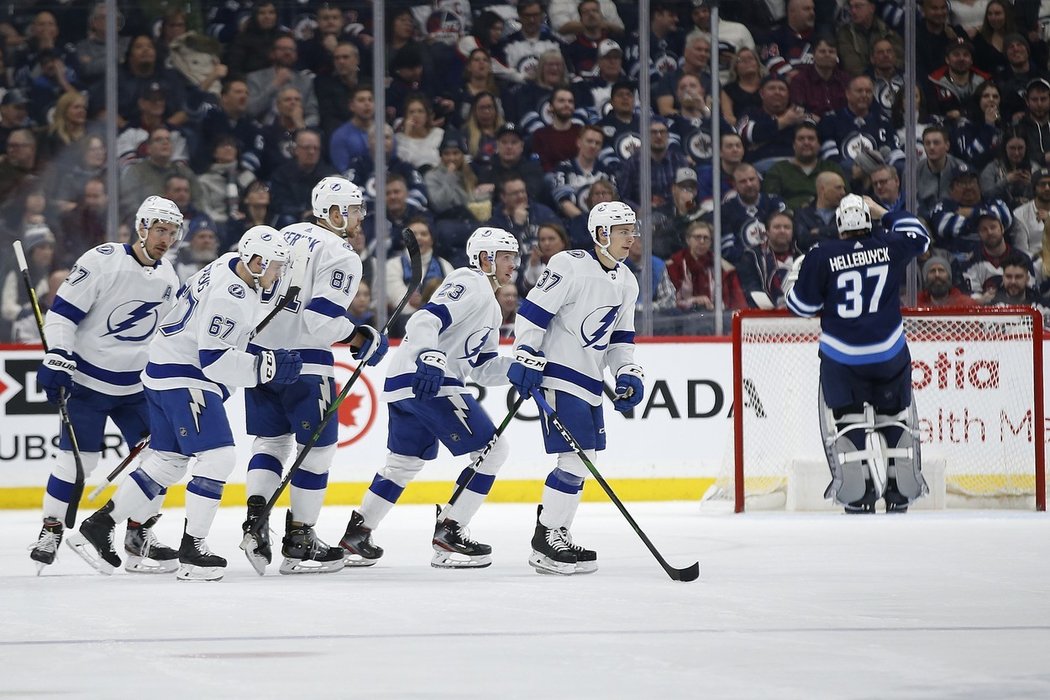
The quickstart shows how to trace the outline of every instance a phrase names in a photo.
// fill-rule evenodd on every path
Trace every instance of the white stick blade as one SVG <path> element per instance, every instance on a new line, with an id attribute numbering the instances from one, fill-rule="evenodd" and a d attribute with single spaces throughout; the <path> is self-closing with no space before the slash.
<path id="1" fill-rule="evenodd" d="M 13 243 L 14 250 L 19 268 L 21 272 L 28 272 L 28 267 L 22 244 L 20 240 L 15 240 Z"/>

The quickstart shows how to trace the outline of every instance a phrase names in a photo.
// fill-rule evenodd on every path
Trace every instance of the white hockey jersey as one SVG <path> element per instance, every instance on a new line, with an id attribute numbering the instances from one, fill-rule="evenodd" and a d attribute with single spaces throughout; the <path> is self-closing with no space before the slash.
<path id="1" fill-rule="evenodd" d="M 355 325 L 345 315 L 347 308 L 356 295 L 362 275 L 362 263 L 357 253 L 338 235 L 317 224 L 295 223 L 280 230 L 287 244 L 294 249 L 295 265 L 302 265 L 302 256 L 306 253 L 306 271 L 298 299 L 288 304 L 252 342 L 251 350 L 284 348 L 298 351 L 303 362 L 302 375 L 333 376 L 334 357 L 331 350 L 333 343 L 345 339 L 353 332 Z M 285 274 L 274 289 L 265 290 L 261 297 L 268 312 L 286 296 L 292 275 Z"/>
<path id="2" fill-rule="evenodd" d="M 416 358 L 424 349 L 436 349 L 445 353 L 447 360 L 444 379 L 438 395 L 445 396 L 470 392 L 465 383 L 469 378 L 484 386 L 509 384 L 506 373 L 511 363 L 510 358 L 498 356 L 499 329 L 502 323 L 502 314 L 487 276 L 474 268 L 458 268 L 446 277 L 443 284 L 427 304 L 412 315 L 406 326 L 406 336 L 391 359 L 383 395 L 386 401 L 391 402 L 414 397 L 411 386 L 416 367 Z"/>
<path id="3" fill-rule="evenodd" d="M 54 304 L 45 319 L 45 333 L 50 349 L 67 352 L 78 363 L 73 380 L 78 384 L 110 396 L 128 396 L 142 391 L 140 375 L 147 362 L 148 346 L 161 321 L 174 305 L 179 282 L 171 263 L 161 260 L 151 266 L 143 266 L 135 257 L 129 244 L 106 243 L 87 251 L 77 261 L 66 280 L 59 288 Z"/>
<path id="4" fill-rule="evenodd" d="M 543 352 L 547 359 L 542 387 L 568 392 L 596 406 L 601 404 L 603 390 L 603 369 L 607 366 L 614 372 L 624 365 L 634 362 L 634 307 L 638 292 L 638 284 L 632 272 L 622 263 L 611 270 L 604 269 L 593 251 L 572 250 L 558 253 L 551 258 L 547 268 L 521 305 L 515 325 L 516 347 L 524 345 Z"/>
<path id="5" fill-rule="evenodd" d="M 219 394 L 225 399 L 229 397 L 231 387 L 248 387 L 257 385 L 257 356 L 245 351 L 252 332 L 268 311 L 260 302 L 260 295 L 235 273 L 239 258 L 238 253 L 226 253 L 189 278 L 178 296 L 178 304 L 161 323 L 158 333 L 149 350 L 149 360 L 143 373 L 143 384 L 150 389 L 162 390 L 185 388 L 195 388 Z"/>

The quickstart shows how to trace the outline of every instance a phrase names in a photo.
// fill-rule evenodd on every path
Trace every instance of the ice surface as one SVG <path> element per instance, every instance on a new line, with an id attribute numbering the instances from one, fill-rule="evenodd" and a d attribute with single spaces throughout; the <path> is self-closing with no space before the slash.
<path id="1" fill-rule="evenodd" d="M 25 548 L 39 530 L 39 515 L 29 511 L 0 512 L 0 611 L 0 697 L 306 698 L 310 697 L 427 698 L 930 698 L 1050 698 L 1050 516 L 1033 512 L 962 512 L 864 516 L 772 513 L 735 515 L 700 511 L 697 503 L 628 503 L 629 509 L 667 559 L 677 567 L 701 561 L 701 580 L 688 584 L 670 581 L 611 504 L 584 503 L 573 531 L 577 541 L 600 552 L 597 574 L 567 578 L 537 575 L 526 565 L 535 506 L 491 504 L 481 508 L 471 534 L 494 547 L 493 567 L 475 571 L 438 571 L 429 566 L 433 508 L 397 506 L 374 536 L 388 552 L 377 566 L 325 575 L 279 576 L 275 565 L 260 579 L 238 549 L 241 508 L 222 508 L 208 543 L 231 562 L 225 579 L 217 583 L 184 583 L 171 576 L 97 575 L 64 545 L 58 561 L 38 578 Z M 337 541 L 351 509 L 325 508 L 318 530 L 330 543 Z M 171 509 L 157 526 L 163 542 L 178 544 L 183 513 Z"/>

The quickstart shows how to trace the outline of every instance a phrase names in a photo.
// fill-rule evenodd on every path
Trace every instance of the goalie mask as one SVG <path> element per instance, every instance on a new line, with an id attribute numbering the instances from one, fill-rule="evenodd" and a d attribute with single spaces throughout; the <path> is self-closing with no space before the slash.
<path id="1" fill-rule="evenodd" d="M 475 230 L 471 235 L 466 244 L 466 250 L 469 267 L 484 272 L 481 266 L 482 254 L 487 254 L 487 258 L 490 262 L 490 270 L 486 273 L 490 278 L 494 278 L 496 253 L 504 251 L 520 255 L 520 246 L 516 237 L 506 230 L 492 227 L 483 227 Z"/>
<path id="2" fill-rule="evenodd" d="M 600 203 L 591 209 L 588 218 L 588 229 L 593 241 L 601 250 L 602 254 L 615 263 L 620 263 L 623 259 L 617 259 L 608 252 L 612 227 L 619 225 L 630 225 L 635 228 L 633 235 L 638 235 L 636 214 L 632 208 L 623 202 L 614 201 Z M 602 244 L 601 235 L 606 235 L 606 242 Z"/>
<path id="3" fill-rule="evenodd" d="M 868 206 L 861 196 L 850 194 L 842 198 L 835 212 L 836 224 L 840 235 L 845 232 L 858 231 L 865 231 L 870 232 L 872 228 L 871 214 Z"/>
<path id="4" fill-rule="evenodd" d="M 262 288 L 260 280 L 272 264 L 277 264 L 282 267 L 287 263 L 290 255 L 289 250 L 279 232 L 270 226 L 258 225 L 251 228 L 243 234 L 238 244 L 238 254 L 242 262 L 252 276 L 257 291 Z M 262 264 L 261 270 L 257 273 L 251 269 L 249 264 L 256 257 L 260 257 Z"/>
<path id="5" fill-rule="evenodd" d="M 345 232 L 349 223 L 350 210 L 355 207 L 359 213 L 363 203 L 363 195 L 360 189 L 356 185 L 345 178 L 330 176 L 319 181 L 312 191 L 312 210 L 315 217 L 326 222 L 330 228 L 341 233 Z M 337 207 L 342 217 L 343 222 L 341 227 L 337 227 L 330 219 L 330 213 L 333 206 Z"/>
<path id="6" fill-rule="evenodd" d="M 157 262 L 147 251 L 146 242 L 150 230 L 154 223 L 159 222 L 169 223 L 177 226 L 173 244 L 181 239 L 184 217 L 181 211 L 173 201 L 156 195 L 145 198 L 136 214 L 135 229 L 142 252 L 150 262 Z"/>

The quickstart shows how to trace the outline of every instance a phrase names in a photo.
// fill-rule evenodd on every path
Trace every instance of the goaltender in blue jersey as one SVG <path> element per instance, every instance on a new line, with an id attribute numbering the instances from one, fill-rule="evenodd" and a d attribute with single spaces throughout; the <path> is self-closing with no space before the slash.
<path id="1" fill-rule="evenodd" d="M 916 415 L 911 392 L 911 366 L 899 302 L 900 286 L 911 260 L 926 251 L 931 241 L 928 231 L 915 216 L 905 211 L 889 212 L 870 198 L 847 194 L 835 210 L 840 239 L 816 244 L 795 266 L 788 278 L 787 306 L 794 314 L 805 317 L 820 315 L 820 420 L 832 479 L 825 496 L 837 500 L 849 513 L 871 513 L 877 500 L 884 497 L 888 512 L 905 512 L 910 502 L 927 492 L 921 472 Z M 872 234 L 872 214 L 882 218 L 883 232 Z"/>
<path id="2" fill-rule="evenodd" d="M 470 454 L 477 468 L 463 470 L 457 483 L 465 486 L 451 505 L 439 515 L 433 539 L 432 566 L 439 568 L 483 568 L 491 563 L 491 546 L 472 540 L 465 530 L 491 488 L 497 471 L 510 453 L 505 438 L 492 442 L 497 429 L 466 383 L 472 381 L 484 386 L 506 385 L 510 358 L 497 355 L 502 312 L 494 294 L 500 287 L 510 284 L 519 262 L 519 244 L 514 235 L 500 228 L 484 227 L 473 231 L 465 246 L 469 265 L 451 272 L 427 304 L 413 314 L 406 325 L 407 334 L 390 365 L 382 397 L 388 402 L 389 422 L 387 446 L 389 451 L 385 465 L 375 476 L 359 508 L 352 515 L 340 544 L 347 552 L 347 565 L 367 566 L 375 563 L 384 551 L 372 542 L 371 531 L 379 524 L 426 461 L 436 459 L 439 441 L 455 456 Z"/>

